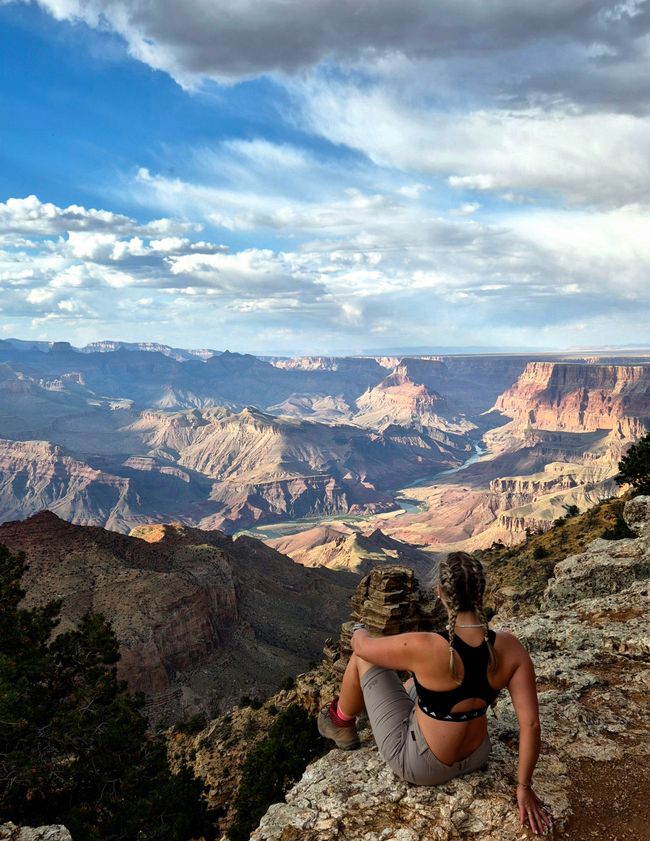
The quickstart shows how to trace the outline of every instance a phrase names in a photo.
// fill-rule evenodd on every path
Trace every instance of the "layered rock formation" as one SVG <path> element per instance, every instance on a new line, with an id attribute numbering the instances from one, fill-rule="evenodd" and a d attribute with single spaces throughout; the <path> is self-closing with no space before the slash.
<path id="1" fill-rule="evenodd" d="M 356 357 L 266 361 L 247 354 L 187 352 L 165 346 L 130 346 L 108 342 L 80 352 L 66 343 L 23 343 L 0 341 L 0 464 L 0 519 L 29 515 L 46 505 L 74 522 L 103 525 L 124 532 L 143 522 L 179 519 L 188 525 L 232 531 L 296 519 L 340 515 L 367 516 L 399 510 L 400 488 L 441 475 L 444 494 L 435 489 L 418 498 L 436 514 L 410 513 L 384 529 L 394 538 L 441 545 L 467 539 L 480 541 L 479 532 L 490 529 L 484 540 L 518 540 L 527 528 L 550 522 L 567 503 L 583 507 L 611 491 L 611 485 L 592 481 L 589 472 L 608 464 L 613 475 L 622 452 L 647 428 L 647 365 L 548 362 L 521 356 Z M 491 479 L 540 473 L 549 462 L 567 462 L 578 486 L 550 488 L 545 480 L 528 493 L 486 488 Z M 481 432 L 492 454 L 458 483 L 443 474 L 467 460 Z M 496 403 L 502 412 L 511 412 L 514 420 L 504 426 L 505 415 L 486 411 Z M 455 498 L 465 496 L 466 510 L 462 514 Z M 27 448 L 14 448 L 12 442 L 23 442 Z"/>
<path id="2" fill-rule="evenodd" d="M 431 553 L 385 535 L 380 529 L 375 529 L 368 534 L 364 534 L 343 523 L 319 526 L 296 534 L 264 541 L 269 545 L 307 567 L 323 566 L 333 569 L 342 569 L 357 573 L 364 574 L 374 567 L 394 564 L 405 565 L 415 570 L 417 575 L 426 580 L 430 577 L 435 564 L 435 556 Z"/>
<path id="3" fill-rule="evenodd" d="M 522 540 L 528 530 L 547 529 L 572 506 L 582 511 L 621 491 L 614 481 L 619 461 L 629 446 L 650 428 L 650 365 L 620 365 L 530 361 L 515 384 L 496 399 L 495 408 L 513 419 L 484 433 L 483 438 L 487 451 L 477 463 L 453 476 L 443 475 L 431 485 L 411 489 L 408 494 L 421 502 L 422 510 L 385 524 L 389 535 L 410 542 L 426 543 L 443 552 L 454 546 L 471 550 L 500 542 L 514 544 Z"/>
<path id="4" fill-rule="evenodd" d="M 536 667 L 543 734 L 542 751 L 535 776 L 535 789 L 548 805 L 554 819 L 553 837 L 573 841 L 609 841 L 613 838 L 646 838 L 649 815 L 646 794 L 650 748 L 650 709 L 645 701 L 650 683 L 650 499 L 641 497 L 626 503 L 625 518 L 639 537 L 616 542 L 596 540 L 586 551 L 559 564 L 544 594 L 540 613 L 518 621 L 513 631 L 530 650 Z M 523 841 L 530 833 L 519 826 L 513 797 L 516 774 L 516 723 L 509 699 L 502 696 L 497 705 L 497 718 L 488 722 L 494 750 L 488 768 L 435 788 L 415 787 L 398 780 L 379 757 L 369 732 L 362 733 L 362 749 L 350 753 L 334 750 L 308 767 L 301 781 L 287 793 L 286 802 L 271 806 L 252 836 L 252 841 L 324 841 L 334 837 L 370 841 L 382 838 L 403 841 L 470 839 L 477 841 Z M 495 627 L 508 627 L 507 604 L 492 622 Z"/>
<path id="5" fill-rule="evenodd" d="M 376 429 L 383 430 L 393 425 L 427 431 L 440 440 L 451 443 L 450 434 L 461 436 L 476 428 L 474 424 L 463 418 L 448 420 L 449 408 L 444 398 L 438 393 L 412 378 L 407 365 L 399 365 L 383 380 L 356 399 L 357 412 L 353 417 L 354 423 Z"/>
<path id="6" fill-rule="evenodd" d="M 0 541 L 14 551 L 25 551 L 29 567 L 24 580 L 28 604 L 42 603 L 53 597 L 62 599 L 61 632 L 73 626 L 87 610 L 102 612 L 111 622 L 122 647 L 118 673 L 132 689 L 146 692 L 152 719 L 176 717 L 198 710 L 211 710 L 230 704 L 247 692 L 272 692 L 286 676 L 301 670 L 321 650 L 324 638 L 341 623 L 355 578 L 326 570 L 308 570 L 254 539 L 244 538 L 235 541 L 220 532 L 208 532 L 176 526 L 140 527 L 131 537 L 97 528 L 71 525 L 46 511 L 25 521 L 0 525 Z"/>
<path id="7" fill-rule="evenodd" d="M 546 362 L 530 362 L 515 384 L 498 397 L 495 405 L 498 410 L 522 423 L 542 429 L 563 430 L 571 432 L 583 432 L 615 428 L 622 418 L 646 420 L 650 418 L 650 365 L 611 365 Z"/>

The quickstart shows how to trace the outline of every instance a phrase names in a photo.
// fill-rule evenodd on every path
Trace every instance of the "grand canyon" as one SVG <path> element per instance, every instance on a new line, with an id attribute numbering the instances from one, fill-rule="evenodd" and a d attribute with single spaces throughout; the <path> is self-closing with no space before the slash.
<path id="1" fill-rule="evenodd" d="M 412 568 L 424 586 L 431 580 L 438 555 L 453 548 L 475 549 L 516 544 L 532 533 L 544 532 L 569 511 L 583 511 L 621 491 L 614 479 L 624 450 L 650 428 L 650 355 L 496 355 L 264 358 L 236 353 L 105 342 L 83 348 L 5 340 L 0 347 L 0 543 L 26 553 L 28 601 L 37 604 L 53 595 L 63 599 L 61 630 L 74 626 L 86 610 L 100 610 L 111 620 L 121 644 L 120 672 L 132 688 L 146 692 L 150 716 L 168 719 L 197 710 L 220 711 L 246 693 L 265 695 L 317 657 L 326 635 L 341 622 L 357 579 L 378 566 L 397 563 Z"/>
<path id="2" fill-rule="evenodd" d="M 260 358 L 244 354 L 104 342 L 78 350 L 66 343 L 42 344 L 7 340 L 0 343 L 0 520 L 21 519 L 46 508 L 72 523 L 103 527 L 126 534 L 141 524 L 171 522 L 234 534 L 245 531 L 273 542 L 300 531 L 312 534 L 315 548 L 352 531 L 365 537 L 375 532 L 440 552 L 455 543 L 477 548 L 494 542 L 515 543 L 530 529 L 545 529 L 572 504 L 581 509 L 617 492 L 613 480 L 621 453 L 650 426 L 650 357 L 641 355 L 479 355 L 422 357 Z M 310 535 L 296 538 L 304 553 Z"/>

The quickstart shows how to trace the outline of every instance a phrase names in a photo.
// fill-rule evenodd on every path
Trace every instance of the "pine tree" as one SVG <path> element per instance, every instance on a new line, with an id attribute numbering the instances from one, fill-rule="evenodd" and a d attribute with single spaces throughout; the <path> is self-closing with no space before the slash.
<path id="1" fill-rule="evenodd" d="M 203 786 L 185 767 L 176 775 L 169 770 L 163 737 L 150 732 L 143 714 L 144 696 L 129 694 L 125 682 L 118 680 L 115 665 L 120 657 L 118 643 L 109 623 L 99 614 L 86 614 L 76 629 L 52 637 L 59 620 L 60 602 L 52 601 L 44 606 L 27 609 L 20 606 L 25 593 L 19 584 L 26 568 L 24 557 L 14 555 L 0 545 L 0 813 L 6 819 L 25 824 L 64 823 L 77 841 L 184 841 L 202 836 L 214 837 L 203 797 Z"/>

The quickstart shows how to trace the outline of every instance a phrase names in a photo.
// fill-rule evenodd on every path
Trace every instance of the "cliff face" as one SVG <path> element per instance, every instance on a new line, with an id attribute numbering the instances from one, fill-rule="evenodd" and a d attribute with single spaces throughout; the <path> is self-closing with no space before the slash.
<path id="1" fill-rule="evenodd" d="M 70 525 L 46 511 L 25 521 L 0 525 L 0 541 L 12 550 L 26 552 L 29 568 L 24 581 L 29 603 L 41 603 L 55 596 L 63 600 L 61 630 L 73 627 L 86 610 L 100 611 L 111 621 L 121 646 L 120 674 L 132 689 L 146 692 L 153 718 L 164 718 L 234 702 L 244 692 L 273 690 L 287 675 L 300 671 L 321 647 L 324 639 L 340 622 L 351 587 L 348 576 L 324 570 L 307 570 L 256 540 L 245 538 L 234 541 L 219 532 L 208 532 L 176 526 L 144 526 L 136 530 L 136 536 L 126 536 L 98 528 Z"/>
<path id="2" fill-rule="evenodd" d="M 552 838 L 574 841 L 610 841 L 611 837 L 643 839 L 647 832 L 646 773 L 650 740 L 650 708 L 644 703 L 650 683 L 650 498 L 640 497 L 626 504 L 624 517 L 639 537 L 615 542 L 595 540 L 587 550 L 558 564 L 545 592 L 540 613 L 517 621 L 513 631 L 531 652 L 537 672 L 542 728 L 542 750 L 535 776 L 535 789 L 549 807 L 555 822 Z M 519 826 L 513 794 L 516 777 L 516 723 L 510 700 L 504 696 L 497 703 L 497 717 L 488 721 L 493 748 L 489 767 L 435 788 L 410 786 L 395 777 L 377 753 L 369 731 L 362 733 L 362 749 L 347 753 L 336 749 L 308 767 L 301 780 L 286 794 L 286 803 L 271 805 L 251 841 L 325 841 L 335 837 L 367 841 L 382 838 L 404 841 L 470 839 L 477 841 L 524 841 L 531 833 Z M 494 618 L 493 627 L 508 628 L 507 612 Z"/>
<path id="3" fill-rule="evenodd" d="M 497 409 L 522 424 L 540 428 L 578 432 L 593 431 L 600 429 L 615 429 L 623 417 L 633 423 L 650 419 L 650 365 L 588 365 L 573 363 L 530 362 L 515 384 L 498 398 L 495 405 Z"/>
<path id="4" fill-rule="evenodd" d="M 381 382 L 360 396 L 356 402 L 358 412 L 352 417 L 355 423 L 372 428 L 382 430 L 392 425 L 428 431 L 447 443 L 452 444 L 449 434 L 463 435 L 475 428 L 474 424 L 463 418 L 450 418 L 449 406 L 441 394 L 411 376 L 407 365 L 399 365 Z"/>
<path id="5" fill-rule="evenodd" d="M 390 510 L 396 506 L 382 490 L 387 485 L 446 466 L 457 459 L 457 448 L 418 431 L 387 428 L 380 434 L 346 424 L 331 425 L 272 415 L 250 407 L 238 412 L 217 408 L 180 413 L 144 412 L 128 431 L 140 435 L 153 457 L 167 459 L 211 480 L 210 501 L 216 510 L 199 521 L 203 527 L 244 527 L 273 520 L 351 512 Z"/>
<path id="6" fill-rule="evenodd" d="M 51 510 L 59 516 L 82 525 L 98 525 L 125 533 L 138 523 L 174 519 L 175 512 L 193 508 L 206 493 L 206 488 L 193 476 L 171 465 L 140 457 L 133 457 L 122 464 L 109 461 L 109 469 L 100 469 L 70 455 L 62 448 L 44 441 L 15 441 L 0 439 L 0 519 L 7 520 L 24 517 L 45 509 Z"/>

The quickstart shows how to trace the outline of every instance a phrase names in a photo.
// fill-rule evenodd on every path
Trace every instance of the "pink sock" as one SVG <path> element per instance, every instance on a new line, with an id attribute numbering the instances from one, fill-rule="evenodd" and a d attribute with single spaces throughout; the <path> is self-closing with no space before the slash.
<path id="1" fill-rule="evenodd" d="M 338 702 L 338 698 L 335 698 L 330 705 L 330 717 L 335 724 L 342 726 L 347 725 L 354 721 L 356 717 L 345 714 L 340 708 Z"/>

